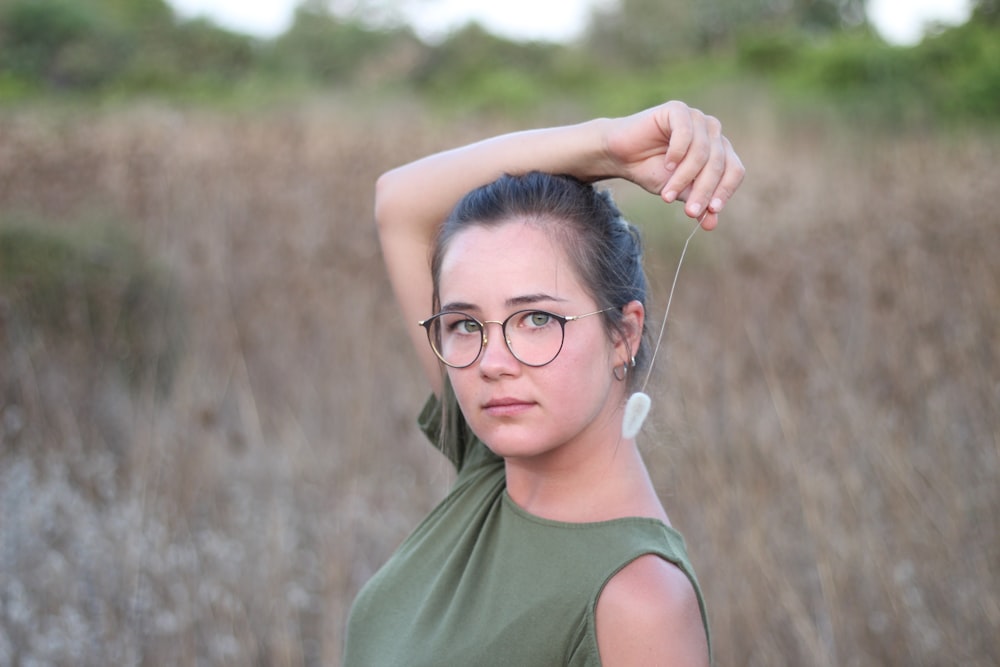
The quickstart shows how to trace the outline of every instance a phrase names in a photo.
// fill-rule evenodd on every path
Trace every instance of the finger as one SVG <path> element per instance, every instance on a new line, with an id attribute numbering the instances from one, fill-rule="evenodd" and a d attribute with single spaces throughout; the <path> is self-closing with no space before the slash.
<path id="1" fill-rule="evenodd" d="M 710 212 L 718 213 L 723 209 L 728 201 L 743 182 L 745 175 L 745 168 L 728 139 L 724 138 L 726 149 L 725 171 L 714 192 L 709 207 Z"/>
<path id="2" fill-rule="evenodd" d="M 667 181 L 659 193 L 668 204 L 674 202 L 687 185 L 676 178 L 678 168 L 684 161 L 687 156 L 692 144 L 697 140 L 696 121 L 693 116 L 694 110 L 685 105 L 677 105 L 668 108 L 667 122 L 669 130 L 669 136 L 667 142 L 667 149 L 663 156 L 663 163 L 667 176 Z"/>
<path id="3" fill-rule="evenodd" d="M 724 205 L 723 197 L 716 197 L 717 189 L 726 172 L 727 152 L 727 142 L 721 134 L 721 125 L 715 118 L 709 118 L 706 128 L 709 135 L 708 150 L 709 152 L 692 184 L 690 193 L 686 200 L 685 213 L 692 218 L 700 218 L 705 211 L 710 209 L 712 204 Z"/>
<path id="4" fill-rule="evenodd" d="M 713 212 L 710 210 L 705 212 L 699 222 L 702 228 L 707 231 L 711 231 L 717 227 L 719 222 L 719 217 L 718 213 Z"/>
<path id="5" fill-rule="evenodd" d="M 711 155 L 712 149 L 708 128 L 706 126 L 705 115 L 693 109 L 689 117 L 691 121 L 684 137 L 684 154 L 676 164 L 675 168 L 661 192 L 664 200 L 669 203 L 676 201 L 685 190 L 693 184 Z M 674 149 L 674 139 L 672 135 L 669 148 Z M 701 204 L 703 209 L 707 200 Z"/>

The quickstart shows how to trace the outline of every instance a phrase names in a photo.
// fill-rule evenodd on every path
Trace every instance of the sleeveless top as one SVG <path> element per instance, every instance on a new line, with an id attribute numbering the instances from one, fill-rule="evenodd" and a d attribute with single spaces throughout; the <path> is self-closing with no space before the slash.
<path id="1" fill-rule="evenodd" d="M 421 428 L 455 464 L 459 475 L 447 497 L 431 512 L 363 588 L 352 606 L 345 641 L 343 667 L 541 666 L 600 666 L 594 619 L 597 601 L 606 582 L 626 565 L 644 554 L 656 554 L 679 567 L 693 583 L 708 638 L 708 626 L 704 600 L 680 534 L 659 520 L 638 517 L 591 523 L 564 523 L 533 516 L 514 503 L 506 493 L 504 462 L 472 434 L 451 396 L 443 416 L 441 403 L 432 396 L 420 416 Z M 442 441 L 442 418 L 449 422 Z"/>

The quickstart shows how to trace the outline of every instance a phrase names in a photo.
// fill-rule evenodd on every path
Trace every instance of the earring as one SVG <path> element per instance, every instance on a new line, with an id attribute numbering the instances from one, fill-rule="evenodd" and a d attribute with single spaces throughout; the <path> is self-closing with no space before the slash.
<path id="1" fill-rule="evenodd" d="M 614 367 L 613 371 L 613 375 L 615 379 L 621 382 L 625 381 L 627 377 L 629 369 L 629 362 L 625 362 L 620 366 Z"/>
<path id="2" fill-rule="evenodd" d="M 651 405 L 651 398 L 643 392 L 636 392 L 630 397 L 625 406 L 622 427 L 622 435 L 624 439 L 630 440 L 636 437 L 640 430 L 645 419 L 649 412 Z"/>

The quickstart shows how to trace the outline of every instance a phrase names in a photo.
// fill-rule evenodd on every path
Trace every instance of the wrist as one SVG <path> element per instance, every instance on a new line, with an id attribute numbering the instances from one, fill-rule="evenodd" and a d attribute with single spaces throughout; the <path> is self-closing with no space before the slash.
<path id="1" fill-rule="evenodd" d="M 584 154 L 579 164 L 579 169 L 572 174 L 587 182 L 595 182 L 608 179 L 622 177 L 618 163 L 612 158 L 608 145 L 608 137 L 613 120 L 608 118 L 597 118 L 581 123 L 576 126 L 580 133 L 577 146 L 583 148 Z"/>
<path id="2" fill-rule="evenodd" d="M 608 149 L 608 134 L 612 120 L 599 118 L 574 124 L 529 131 L 512 135 L 516 138 L 515 161 L 524 161 L 522 166 L 526 169 L 535 169 L 548 173 L 569 175 L 589 183 L 620 176 L 619 170 Z"/>

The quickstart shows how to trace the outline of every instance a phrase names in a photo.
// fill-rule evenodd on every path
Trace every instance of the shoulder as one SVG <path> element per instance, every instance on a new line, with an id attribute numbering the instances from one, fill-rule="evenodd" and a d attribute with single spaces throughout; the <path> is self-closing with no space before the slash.
<path id="1" fill-rule="evenodd" d="M 708 646 L 697 596 L 690 579 L 677 567 L 653 553 L 637 558 L 612 577 L 601 593 L 596 608 L 596 632 L 601 661 L 605 667 L 640 665 L 680 665 L 705 666 L 709 665 Z"/>

